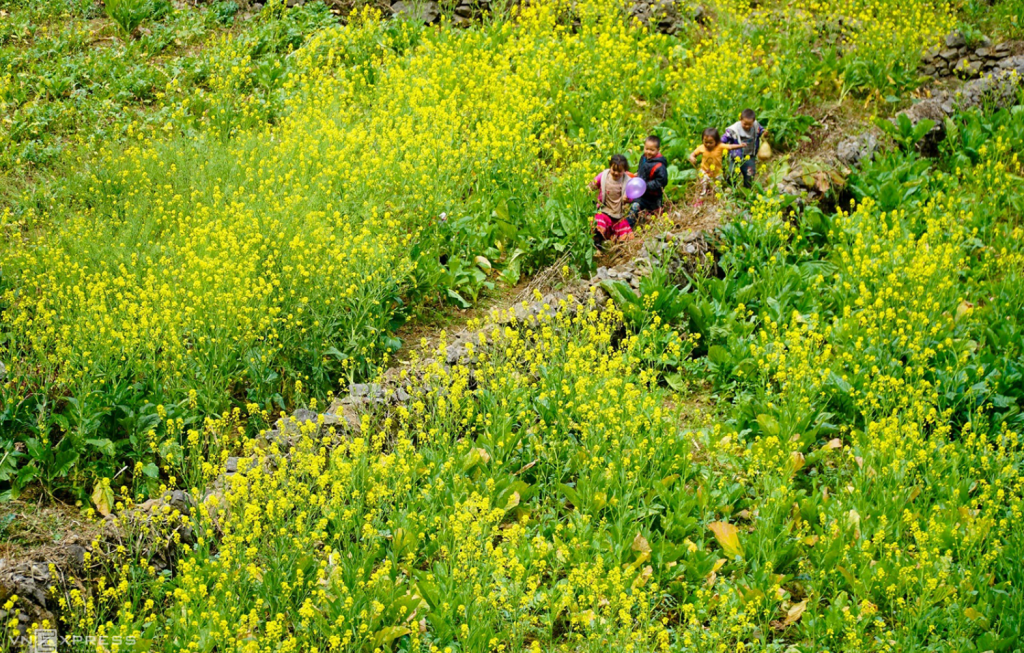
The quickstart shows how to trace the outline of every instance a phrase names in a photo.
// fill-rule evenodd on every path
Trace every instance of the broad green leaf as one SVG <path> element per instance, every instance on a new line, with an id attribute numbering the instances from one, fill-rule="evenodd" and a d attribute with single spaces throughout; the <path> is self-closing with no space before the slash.
<path id="1" fill-rule="evenodd" d="M 711 362 L 717 365 L 724 365 L 730 363 L 732 359 L 727 349 L 719 345 L 714 345 L 709 348 L 708 357 Z"/>
<path id="2" fill-rule="evenodd" d="M 780 435 L 780 427 L 778 421 L 774 416 L 766 414 L 759 414 L 756 419 L 763 432 L 767 435 L 776 437 Z"/>

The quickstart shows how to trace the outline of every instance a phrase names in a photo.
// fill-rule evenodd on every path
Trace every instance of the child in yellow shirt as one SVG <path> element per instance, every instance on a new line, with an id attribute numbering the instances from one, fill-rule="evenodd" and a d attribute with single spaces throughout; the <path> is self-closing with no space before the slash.
<path id="1" fill-rule="evenodd" d="M 698 164 L 696 158 L 699 154 L 702 158 L 699 175 L 702 189 L 700 195 L 714 195 L 714 181 L 723 174 L 723 159 L 726 151 L 743 148 L 743 144 L 726 144 L 722 142 L 719 131 L 715 128 L 706 128 L 702 134 L 702 145 L 698 146 L 689 156 L 689 160 L 694 165 Z"/>

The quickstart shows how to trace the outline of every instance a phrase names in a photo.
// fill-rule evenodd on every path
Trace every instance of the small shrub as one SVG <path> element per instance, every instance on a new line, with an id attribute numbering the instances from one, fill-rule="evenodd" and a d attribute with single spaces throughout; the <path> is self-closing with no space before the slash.
<path id="1" fill-rule="evenodd" d="M 142 23 L 148 20 L 160 18 L 170 12 L 170 3 L 165 0 L 106 0 L 105 9 L 107 16 L 116 23 L 125 39 L 133 36 Z"/>

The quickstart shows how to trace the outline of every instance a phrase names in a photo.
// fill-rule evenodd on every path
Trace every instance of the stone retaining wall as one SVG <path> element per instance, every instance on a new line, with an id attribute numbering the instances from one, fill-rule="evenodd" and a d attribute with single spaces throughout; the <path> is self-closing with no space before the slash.
<path id="1" fill-rule="evenodd" d="M 980 76 L 987 72 L 1000 70 L 1009 67 L 1008 60 L 1022 51 L 1022 44 L 1009 42 L 993 44 L 988 37 L 983 37 L 979 42 L 969 44 L 962 34 L 958 32 L 947 35 L 943 44 L 928 51 L 923 55 L 919 71 L 923 74 L 932 77 L 958 76 L 964 78 L 972 78 Z"/>

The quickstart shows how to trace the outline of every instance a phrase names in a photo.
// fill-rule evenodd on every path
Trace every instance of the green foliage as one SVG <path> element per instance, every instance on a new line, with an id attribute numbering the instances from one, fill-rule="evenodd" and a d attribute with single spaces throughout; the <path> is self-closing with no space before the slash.
<path id="1" fill-rule="evenodd" d="M 133 37 L 136 31 L 145 21 L 158 20 L 171 11 L 171 6 L 169 0 L 105 0 L 104 7 L 106 15 L 118 26 L 123 37 L 128 38 Z"/>
<path id="2" fill-rule="evenodd" d="M 918 208 L 924 199 L 933 165 L 927 160 L 910 153 L 891 152 L 877 157 L 872 161 L 864 163 L 860 170 L 852 175 L 849 181 L 849 189 L 856 200 L 872 199 L 884 210 L 889 211 L 901 208 Z"/>
<path id="3" fill-rule="evenodd" d="M 590 121 L 600 111 L 658 87 L 661 63 L 646 57 L 627 62 L 601 47 L 605 24 L 619 24 L 620 15 L 595 14 L 568 42 L 551 29 L 554 18 L 542 12 L 525 22 L 435 30 L 401 21 L 381 21 L 372 11 L 343 25 L 320 3 L 289 10 L 276 2 L 224 36 L 211 10 L 179 11 L 165 18 L 170 27 L 199 19 L 205 46 L 175 60 L 176 45 L 145 71 L 160 76 L 164 66 L 182 66 L 182 76 L 146 89 L 153 101 L 110 139 L 93 134 L 102 147 L 51 188 L 39 183 L 37 196 L 16 198 L 6 230 L 5 269 L 21 270 L 0 280 L 5 319 L 0 331 L 2 356 L 13 361 L 6 427 L 18 446 L 34 440 L 31 456 L 7 456 L 55 493 L 84 497 L 93 477 L 116 474 L 124 465 L 166 465 L 164 442 L 180 446 L 188 436 L 180 411 L 151 424 L 153 411 L 168 410 L 193 393 L 185 409 L 194 420 L 254 406 L 268 415 L 371 374 L 402 344 L 393 333 L 406 318 L 446 302 L 467 309 L 500 281 L 510 284 L 559 258 L 581 271 L 592 267 L 591 200 L 582 179 L 601 167 L 594 140 L 635 139 L 643 120 L 632 117 L 623 125 Z M 594 60 L 629 70 L 636 83 L 609 87 L 587 82 L 606 67 Z M 116 47 L 125 60 L 151 42 L 146 34 Z M 510 103 L 502 85 L 514 74 L 522 77 L 525 89 Z M 561 48 L 567 55 L 538 68 L 536 56 Z M 659 38 L 634 29 L 635 43 L 659 42 Z M 45 273 L 46 292 L 28 277 Z M 482 52 L 489 53 L 489 67 L 473 63 Z M 568 78 L 571 89 L 547 102 Z M 67 306 L 58 312 L 45 308 L 51 301 Z M 146 26 L 157 38 L 158 22 Z"/>
<path id="4" fill-rule="evenodd" d="M 0 171 L 8 183 L 0 184 L 0 199 L 22 211 L 25 204 L 46 203 L 58 193 L 67 174 L 48 176 L 49 170 L 73 167 L 76 157 L 137 137 L 139 128 L 150 135 L 164 131 L 169 123 L 209 120 L 210 73 L 222 65 L 252 67 L 254 71 L 249 87 L 235 90 L 256 95 L 266 108 L 260 117 L 272 120 L 283 98 L 274 98 L 287 72 L 281 56 L 302 43 L 306 35 L 336 20 L 320 2 L 287 10 L 269 10 L 246 22 L 237 36 L 246 48 L 235 48 L 221 38 L 227 34 L 225 16 L 232 3 L 173 11 L 164 0 L 121 0 L 148 17 L 145 30 L 134 31 L 136 37 L 112 42 L 97 35 L 95 24 L 124 33 L 112 19 L 95 21 L 94 2 L 16 5 L 0 25 L 0 79 L 9 79 L 0 88 L 0 107 L 10 120 L 8 129 L 0 131 Z M 218 116 L 228 130 L 240 120 L 236 113 Z M 186 98 L 194 102 L 184 116 L 174 114 Z M 106 3 L 111 12 L 122 5 Z M 28 189 L 29 200 L 21 196 Z"/>
<path id="5" fill-rule="evenodd" d="M 969 40 L 977 40 L 986 34 L 995 41 L 1006 40 L 1018 40 L 1024 37 L 1024 0 L 965 0 L 959 4 L 959 21 L 958 28 Z"/>
<path id="6" fill-rule="evenodd" d="M 930 132 L 936 125 L 935 121 L 928 119 L 924 119 L 914 123 L 903 113 L 899 113 L 893 121 L 878 118 L 874 123 L 904 149 L 908 150 L 916 146 L 926 134 Z"/>

